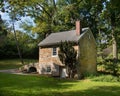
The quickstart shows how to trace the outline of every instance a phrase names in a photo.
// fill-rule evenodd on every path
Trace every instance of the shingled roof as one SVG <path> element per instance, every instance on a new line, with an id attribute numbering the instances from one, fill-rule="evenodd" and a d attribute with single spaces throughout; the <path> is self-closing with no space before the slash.
<path id="1" fill-rule="evenodd" d="M 80 38 L 83 33 L 84 35 L 84 31 L 85 32 L 90 28 L 86 27 L 88 28 L 82 28 L 82 31 L 80 35 L 76 35 L 76 30 L 66 31 L 62 32 L 52 33 L 37 45 L 41 47 L 45 46 L 49 46 L 59 44 L 62 40 L 62 42 L 66 41 L 70 41 L 75 42 L 77 43 Z"/>

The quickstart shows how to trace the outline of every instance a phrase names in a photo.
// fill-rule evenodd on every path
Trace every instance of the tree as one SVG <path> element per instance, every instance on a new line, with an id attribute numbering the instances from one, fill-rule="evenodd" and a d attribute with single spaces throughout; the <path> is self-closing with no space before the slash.
<path id="1" fill-rule="evenodd" d="M 12 21 L 12 25 L 14 34 L 15 42 L 16 40 L 16 45 L 20 59 L 22 64 L 24 65 L 24 62 L 22 56 L 22 52 L 21 54 L 19 43 L 17 39 L 16 32 L 15 28 L 14 21 Z"/>
<path id="2" fill-rule="evenodd" d="M 13 33 L 8 31 L 5 39 L 3 42 L 2 46 L 0 46 L 0 59 L 7 59 L 5 58 L 9 59 L 14 58 L 18 58 L 17 50 L 16 45 L 14 38 L 14 37 Z"/>
<path id="3" fill-rule="evenodd" d="M 21 18 L 20 17 L 17 13 L 17 10 L 15 5 L 14 8 L 11 6 L 9 6 L 9 14 L 12 24 L 11 26 L 13 27 L 11 28 L 14 34 L 14 38 L 16 43 L 16 45 L 20 59 L 22 64 L 24 65 L 24 61 L 23 60 L 22 55 L 19 44 L 16 33 L 15 25 L 15 21 L 17 21 Z"/>
<path id="4" fill-rule="evenodd" d="M 113 63 L 113 66 L 117 66 L 113 68 L 113 73 L 115 76 L 117 72 L 116 67 L 118 66 L 117 62 L 118 58 L 118 47 L 117 49 L 118 45 L 119 39 L 118 37 L 120 36 L 119 32 L 120 30 L 119 26 L 120 28 L 119 24 L 120 26 L 120 12 L 119 8 L 120 8 L 118 4 L 119 4 L 119 0 L 106 0 L 104 4 L 105 6 L 103 7 L 105 7 L 103 11 L 101 12 L 104 23 L 107 23 L 105 24 L 109 26 L 104 26 L 107 27 L 107 31 L 104 33 L 108 36 L 107 37 L 110 45 L 111 43 L 113 48 L 112 56 L 113 54 L 113 61 L 112 59 Z"/>
<path id="5" fill-rule="evenodd" d="M 30 1 L 24 0 L 9 0 L 8 2 L 10 6 L 14 7 L 13 8 L 18 10 L 16 14 L 23 16 L 30 16 L 34 18 L 35 26 L 34 26 L 32 31 L 39 34 L 41 38 L 42 36 L 44 39 L 47 35 L 53 32 L 63 31 L 73 29 L 74 27 L 75 21 L 80 18 L 79 13 L 79 4 L 83 1 L 81 0 L 28 0 Z M 19 10 L 17 9 L 21 9 Z"/>
<path id="6" fill-rule="evenodd" d="M 17 14 L 17 15 L 22 16 L 30 16 L 34 18 L 35 25 L 32 29 L 32 32 L 38 33 L 40 38 L 43 37 L 42 39 L 43 39 L 49 34 L 53 32 L 57 32 L 61 31 L 70 30 L 74 29 L 74 25 L 76 20 L 82 20 L 82 27 L 90 26 L 93 31 L 96 37 L 97 31 L 97 22 L 98 24 L 97 18 L 103 7 L 103 1 L 95 0 L 28 0 L 30 1 L 24 0 L 8 0 L 10 1 L 5 1 L 9 3 L 9 6 L 11 6 L 16 10 Z"/>
<path id="7" fill-rule="evenodd" d="M 30 3 L 25 0 L 11 0 L 5 1 L 7 0 L 2 0 L 2 2 L 0 2 L 1 3 L 4 5 L 0 6 L 1 10 L 0 11 L 3 10 L 4 10 L 4 12 L 8 13 L 11 20 L 10 19 L 9 25 L 10 23 L 9 27 L 11 27 L 11 28 L 10 32 L 11 30 L 14 34 L 14 36 L 16 43 L 16 48 L 17 46 L 19 56 L 22 64 L 25 63 L 23 61 L 22 54 L 19 42 L 17 35 L 18 32 L 15 27 L 15 23 L 16 21 L 20 21 L 22 16 L 26 16 L 27 13 L 25 11 L 25 7 Z M 37 48 L 35 47 L 34 47 L 35 50 Z M 36 42 L 35 45 L 37 46 Z M 32 48 L 30 50 L 34 49 Z M 34 51 L 30 51 L 32 52 Z"/>
<path id="8" fill-rule="evenodd" d="M 0 16 L 0 45 L 2 45 L 2 43 L 4 40 L 7 34 L 7 30 L 4 22 L 1 17 L 1 14 Z"/>
<path id="9" fill-rule="evenodd" d="M 74 78 L 74 74 L 75 76 L 77 61 L 76 63 L 77 60 L 76 59 L 77 53 L 75 49 L 74 50 L 73 45 L 74 43 L 67 41 L 63 42 L 62 41 L 59 47 L 60 49 L 58 53 L 60 59 L 63 64 L 65 64 L 66 67 L 68 72 L 68 77 L 70 78 Z"/>

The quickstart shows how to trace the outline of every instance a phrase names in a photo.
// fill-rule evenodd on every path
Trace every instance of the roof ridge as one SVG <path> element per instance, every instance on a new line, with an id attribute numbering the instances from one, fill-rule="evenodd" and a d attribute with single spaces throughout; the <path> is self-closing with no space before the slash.
<path id="1" fill-rule="evenodd" d="M 75 28 L 74 30 L 62 31 L 54 32 L 49 35 L 54 34 L 63 33 L 73 31 L 75 31 Z M 89 29 L 89 27 L 85 27 L 81 29 L 83 30 L 82 31 L 86 30 L 84 29 Z"/>
<path id="2" fill-rule="evenodd" d="M 71 30 L 67 31 L 62 31 L 50 33 L 53 34 L 63 33 L 67 32 L 74 31 L 76 30 Z"/>

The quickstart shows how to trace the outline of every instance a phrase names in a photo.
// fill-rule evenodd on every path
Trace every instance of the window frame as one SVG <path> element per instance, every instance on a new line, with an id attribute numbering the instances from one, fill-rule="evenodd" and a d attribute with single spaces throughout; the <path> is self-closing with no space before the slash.
<path id="1" fill-rule="evenodd" d="M 47 66 L 46 69 L 47 74 L 48 73 L 51 72 L 52 68 L 51 70 L 51 66 Z"/>
<path id="2" fill-rule="evenodd" d="M 52 57 L 56 57 L 57 55 L 57 47 L 53 47 L 52 50 Z"/>

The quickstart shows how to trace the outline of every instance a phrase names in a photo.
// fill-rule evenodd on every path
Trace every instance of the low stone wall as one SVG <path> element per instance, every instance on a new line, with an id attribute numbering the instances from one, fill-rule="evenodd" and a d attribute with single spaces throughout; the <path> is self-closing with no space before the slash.
<path id="1" fill-rule="evenodd" d="M 22 72 L 24 72 L 28 73 L 30 68 L 32 67 L 35 68 L 37 73 L 39 73 L 40 68 L 39 67 L 39 63 L 32 63 L 24 65 L 18 69 Z"/>

